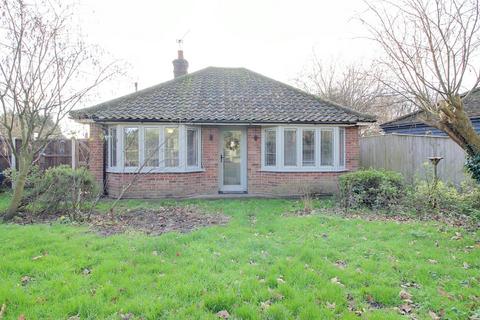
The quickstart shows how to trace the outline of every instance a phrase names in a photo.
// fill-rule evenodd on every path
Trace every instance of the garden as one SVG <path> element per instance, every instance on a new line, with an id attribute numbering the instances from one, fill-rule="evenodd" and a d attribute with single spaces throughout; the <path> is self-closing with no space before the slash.
<path id="1" fill-rule="evenodd" d="M 340 183 L 340 196 L 319 198 L 306 194 L 300 199 L 142 200 L 98 199 L 89 171 L 57 167 L 41 175 L 31 174 L 21 214 L 9 224 L 0 224 L 0 319 L 264 319 L 318 319 L 331 318 L 354 319 L 480 319 L 480 235 L 478 231 L 479 193 L 474 184 L 464 184 L 460 189 L 427 179 L 411 187 L 404 184 L 400 175 L 390 172 L 367 170 L 344 175 Z M 0 209 L 7 209 L 10 194 L 7 190 L 0 197 Z M 51 188 L 52 183 L 63 188 Z"/>

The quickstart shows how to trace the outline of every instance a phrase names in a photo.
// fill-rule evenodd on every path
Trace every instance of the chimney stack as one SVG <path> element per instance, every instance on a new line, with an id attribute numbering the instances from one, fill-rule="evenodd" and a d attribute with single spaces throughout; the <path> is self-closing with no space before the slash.
<path id="1" fill-rule="evenodd" d="M 184 58 L 183 54 L 183 50 L 178 50 L 178 58 L 174 60 L 173 59 L 174 73 L 174 78 L 185 75 L 188 73 L 188 61 Z"/>

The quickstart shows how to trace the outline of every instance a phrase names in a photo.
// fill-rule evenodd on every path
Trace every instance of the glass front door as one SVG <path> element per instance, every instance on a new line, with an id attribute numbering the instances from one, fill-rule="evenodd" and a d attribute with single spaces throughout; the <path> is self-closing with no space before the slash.
<path id="1" fill-rule="evenodd" d="M 221 136 L 221 153 L 220 158 L 221 180 L 220 191 L 245 191 L 245 183 L 246 177 L 244 176 L 246 172 L 245 167 L 245 133 L 243 129 L 239 128 L 240 129 L 223 129 Z"/>

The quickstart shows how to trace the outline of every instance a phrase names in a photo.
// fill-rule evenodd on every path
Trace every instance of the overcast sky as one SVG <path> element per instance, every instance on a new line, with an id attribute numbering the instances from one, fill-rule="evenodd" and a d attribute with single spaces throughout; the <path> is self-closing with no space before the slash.
<path id="1" fill-rule="evenodd" d="M 116 0 L 77 0 L 80 8 L 78 15 L 82 30 L 88 42 L 98 44 L 116 58 L 129 64 L 128 71 L 130 78 L 122 80 L 116 87 L 104 93 L 105 98 L 112 93 L 121 94 L 133 90 L 133 82 L 138 81 L 141 88 L 171 79 L 173 75 L 171 62 L 176 56 L 177 47 L 176 39 L 184 37 L 185 58 L 190 62 L 190 72 L 210 66 L 245 67 L 284 82 L 290 82 L 308 62 L 314 49 L 321 58 L 330 59 L 340 56 L 341 60 L 360 60 L 371 55 L 368 42 L 359 38 L 362 34 L 361 27 L 354 18 L 363 8 L 363 1 L 353 0 L 320 1 L 316 0 L 279 1 L 275 0 L 245 0 L 239 1 L 217 0 L 122 1 Z"/>

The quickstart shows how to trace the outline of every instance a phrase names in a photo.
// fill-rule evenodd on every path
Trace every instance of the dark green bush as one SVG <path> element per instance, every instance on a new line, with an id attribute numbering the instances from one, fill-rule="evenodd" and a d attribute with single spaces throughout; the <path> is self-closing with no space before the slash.
<path id="1" fill-rule="evenodd" d="M 402 175 L 398 172 L 370 169 L 368 170 L 362 170 L 342 175 L 339 179 L 340 199 L 344 208 L 357 207 L 366 207 L 372 209 L 388 208 L 399 203 L 404 195 L 404 183 Z"/>
<path id="2" fill-rule="evenodd" d="M 467 170 L 472 176 L 473 179 L 478 183 L 480 183 L 480 153 L 472 157 L 467 157 L 466 161 L 465 166 Z"/>

